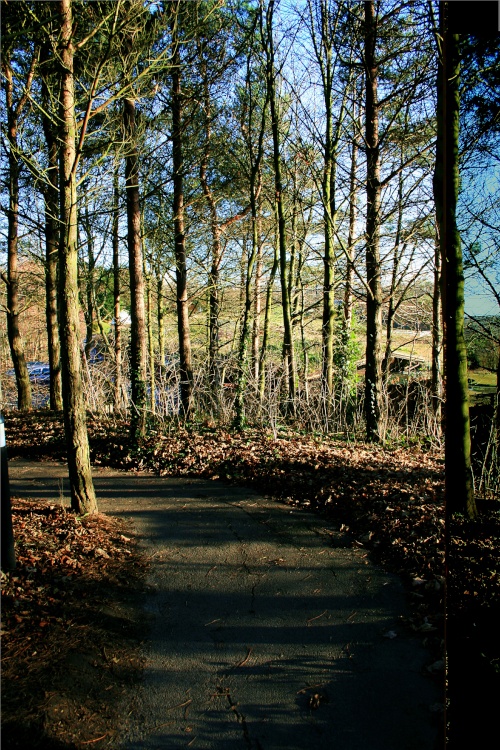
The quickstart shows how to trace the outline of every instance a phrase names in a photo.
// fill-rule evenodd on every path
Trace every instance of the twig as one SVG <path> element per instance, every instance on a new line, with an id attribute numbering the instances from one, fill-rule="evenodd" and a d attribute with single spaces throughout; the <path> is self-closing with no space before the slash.
<path id="1" fill-rule="evenodd" d="M 157 725 L 155 725 L 154 729 L 155 731 L 160 728 L 165 726 L 169 726 L 175 724 L 175 721 L 168 721 Z"/>
<path id="2" fill-rule="evenodd" d="M 319 615 L 309 619 L 307 621 L 308 624 L 315 620 L 316 620 L 324 616 L 328 611 L 329 610 L 325 610 L 324 612 Z"/>
<path id="3" fill-rule="evenodd" d="M 92 744 L 102 740 L 108 735 L 107 731 L 105 734 L 98 738 L 82 742 L 81 744 L 83 745 Z"/>
<path id="4" fill-rule="evenodd" d="M 248 661 L 253 649 L 252 647 L 251 647 L 247 649 L 247 654 L 245 658 L 242 661 L 235 665 L 235 668 L 238 668 L 246 664 Z"/>
<path id="5" fill-rule="evenodd" d="M 192 699 L 190 699 L 178 705 L 165 709 L 168 710 L 172 710 L 183 707 L 187 706 L 192 703 Z"/>

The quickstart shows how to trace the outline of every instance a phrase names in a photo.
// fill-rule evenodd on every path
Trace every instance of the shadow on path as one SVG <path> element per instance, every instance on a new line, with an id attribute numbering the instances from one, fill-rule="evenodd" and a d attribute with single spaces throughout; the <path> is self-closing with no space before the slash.
<path id="1" fill-rule="evenodd" d="M 127 750 L 153 750 L 188 747 L 203 750 L 310 750 L 437 750 L 440 734 L 432 709 L 442 698 L 436 686 L 425 674 L 427 655 L 420 642 L 398 623 L 405 610 L 404 592 L 398 579 L 374 567 L 363 550 L 346 547 L 336 529 L 308 512 L 293 510 L 246 489 L 230 487 L 216 481 L 164 478 L 97 469 L 94 475 L 100 510 L 131 520 L 151 564 L 148 595 L 144 607 L 144 627 L 147 632 L 146 668 L 142 685 L 133 702 L 133 728 L 122 741 Z M 68 496 L 64 465 L 12 461 L 11 494 L 34 497 Z"/>

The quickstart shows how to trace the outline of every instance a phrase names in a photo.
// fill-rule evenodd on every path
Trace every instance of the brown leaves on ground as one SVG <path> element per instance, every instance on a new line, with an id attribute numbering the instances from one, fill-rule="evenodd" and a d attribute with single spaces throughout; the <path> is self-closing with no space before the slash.
<path id="1" fill-rule="evenodd" d="M 293 506 L 312 510 L 337 521 L 356 545 L 373 551 L 387 568 L 405 576 L 411 587 L 416 618 L 410 624 L 417 630 L 431 627 L 440 631 L 443 606 L 444 554 L 443 463 L 441 452 L 425 451 L 418 447 L 401 447 L 389 450 L 379 446 L 322 439 L 283 431 L 278 438 L 263 430 L 249 430 L 239 433 L 216 429 L 155 431 L 137 446 L 129 445 L 129 425 L 124 420 L 88 418 L 92 463 L 131 470 L 147 469 L 163 476 L 190 476 L 207 477 L 248 484 Z M 9 455 L 61 456 L 63 427 L 59 418 L 49 412 L 40 412 L 33 416 L 13 412 L 6 416 Z M 30 436 L 29 453 L 26 448 L 26 435 Z M 34 420 L 39 427 L 31 429 L 30 425 Z"/>
<path id="2" fill-rule="evenodd" d="M 98 747 L 114 747 L 128 693 L 140 674 L 138 606 L 144 568 L 133 539 L 122 522 L 101 515 L 80 519 L 61 506 L 42 501 L 13 499 L 13 518 L 17 563 L 16 569 L 2 576 L 2 748 L 83 748 L 99 737 Z"/>
<path id="3" fill-rule="evenodd" d="M 146 469 L 164 476 L 202 476 L 250 485 L 295 507 L 309 509 L 335 522 L 351 543 L 373 554 L 387 569 L 401 574 L 407 583 L 412 610 L 408 625 L 424 638 L 436 655 L 429 673 L 441 672 L 442 658 L 445 564 L 444 479 L 443 457 L 441 452 L 406 446 L 390 450 L 357 442 L 349 443 L 283 431 L 277 437 L 263 430 L 248 430 L 236 434 L 222 429 L 175 429 L 153 432 L 139 445 L 129 445 L 129 424 L 123 420 L 88 418 L 92 463 L 134 471 Z M 500 515 L 493 502 L 477 523 L 458 519 L 451 530 L 448 551 L 448 610 L 462 643 L 470 642 L 472 633 L 482 631 L 478 643 L 485 662 L 498 674 L 499 651 L 495 632 L 488 636 L 487 622 L 498 622 L 491 614 L 498 609 L 499 578 L 498 571 L 498 542 L 500 535 Z M 24 455 L 31 458 L 47 456 L 65 458 L 63 427 L 60 417 L 49 412 L 40 412 L 29 415 L 13 412 L 5 415 L 9 456 Z M 82 549 L 81 556 L 68 555 L 67 568 L 92 561 Z M 124 571 L 130 570 L 129 559 L 125 556 L 120 563 Z M 63 561 L 65 544 L 62 537 L 58 560 Z M 21 602 L 16 609 L 29 611 Z"/>

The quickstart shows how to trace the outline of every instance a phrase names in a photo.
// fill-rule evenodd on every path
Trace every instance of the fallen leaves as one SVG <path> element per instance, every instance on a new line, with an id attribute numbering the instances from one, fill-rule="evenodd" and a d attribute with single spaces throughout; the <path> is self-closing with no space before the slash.
<path id="1" fill-rule="evenodd" d="M 475 523 L 457 520 L 451 531 L 449 549 L 445 548 L 443 455 L 438 451 L 422 450 L 417 446 L 391 449 L 360 443 L 348 444 L 325 437 L 321 439 L 282 431 L 278 438 L 264 430 L 249 430 L 233 434 L 221 428 L 175 429 L 166 434 L 154 432 L 137 447 L 128 444 L 128 422 L 89 417 L 88 423 L 92 460 L 97 464 L 135 470 L 148 469 L 161 476 L 205 477 L 250 485 L 281 500 L 293 508 L 311 510 L 338 524 L 342 543 L 357 546 L 376 556 L 385 568 L 401 575 L 407 581 L 412 610 L 406 624 L 436 651 L 434 664 L 439 663 L 442 651 L 446 551 L 450 570 L 447 596 L 449 609 L 464 628 L 484 634 L 500 589 L 500 578 L 498 566 L 499 514 L 494 508 Z M 5 415 L 9 455 L 64 457 L 63 425 L 59 417 L 46 411 L 29 415 L 13 412 Z M 62 538 L 53 556 L 56 576 L 61 564 L 65 571 L 58 588 L 65 591 L 88 564 L 105 565 L 111 561 L 97 551 L 111 552 L 98 541 L 91 554 Z M 37 570 L 50 564 L 38 555 L 37 545 L 25 550 L 26 566 Z M 483 649 L 490 664 L 499 664 L 497 637 L 493 634 Z M 127 538 L 116 541 L 122 550 L 122 566 L 127 569 Z M 29 605 L 19 604 L 14 614 L 23 619 Z M 41 610 L 39 622 L 51 622 Z M 80 525 L 81 541 L 85 542 L 84 528 Z M 43 533 L 39 527 L 33 527 L 33 533 Z M 430 669 L 429 674 L 440 674 L 438 669 Z"/>
<path id="2" fill-rule="evenodd" d="M 166 434 L 155 431 L 134 450 L 128 442 L 128 424 L 124 421 L 89 417 L 88 424 L 92 460 L 100 464 L 133 470 L 148 469 L 161 476 L 191 476 L 223 479 L 253 486 L 297 508 L 310 509 L 339 523 L 341 532 L 349 533 L 352 545 L 372 551 L 385 567 L 406 577 L 410 581 L 418 577 L 432 583 L 432 588 L 419 587 L 423 600 L 418 602 L 419 615 L 442 619 L 443 591 L 439 582 L 444 574 L 444 484 L 442 455 L 416 446 L 387 450 L 380 446 L 314 438 L 283 431 L 278 439 L 264 430 L 250 430 L 232 434 L 223 429 L 177 429 Z M 24 451 L 30 417 L 17 412 L 7 415 L 7 430 L 10 437 L 9 455 Z M 45 414 L 43 420 L 53 440 L 62 429 L 62 422 Z M 47 440 L 37 445 L 35 432 L 35 448 L 47 451 Z"/>
<path id="3" fill-rule="evenodd" d="M 48 746 L 58 740 L 75 749 L 85 745 L 114 746 L 122 713 L 117 709 L 132 674 L 139 674 L 138 644 L 139 628 L 136 635 L 132 609 L 127 611 L 126 601 L 139 595 L 146 566 L 137 553 L 133 537 L 123 534 L 125 524 L 102 515 L 80 519 L 64 507 L 37 500 L 21 500 L 13 498 L 13 523 L 16 546 L 17 568 L 2 576 L 2 747 L 13 748 Z M 116 616 L 108 622 L 105 613 L 111 607 L 116 609 Z"/>

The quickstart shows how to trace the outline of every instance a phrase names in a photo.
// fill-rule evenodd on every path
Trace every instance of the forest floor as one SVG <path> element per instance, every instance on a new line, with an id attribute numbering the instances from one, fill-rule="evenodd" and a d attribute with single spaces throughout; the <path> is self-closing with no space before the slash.
<path id="1" fill-rule="evenodd" d="M 128 443 L 128 426 L 124 421 L 89 419 L 89 432 L 93 465 L 133 470 L 148 469 L 162 476 L 206 477 L 251 486 L 294 507 L 307 508 L 338 523 L 339 530 L 349 535 L 352 544 L 363 549 L 386 569 L 403 577 L 412 609 L 405 626 L 421 636 L 434 658 L 431 670 L 439 681 L 444 676 L 445 600 L 445 561 L 448 569 L 446 593 L 449 678 L 457 672 L 449 689 L 451 725 L 463 732 L 460 720 L 463 701 L 472 699 L 472 709 L 484 726 L 500 683 L 500 647 L 497 639 L 500 580 L 498 561 L 500 518 L 496 502 L 483 505 L 478 521 L 455 520 L 445 547 L 443 484 L 443 458 L 440 452 L 418 446 L 388 449 L 357 443 L 347 443 L 284 432 L 277 438 L 260 430 L 231 433 L 215 428 L 154 433 L 134 450 Z M 141 623 L 137 621 L 137 602 L 143 594 L 146 568 L 129 530 L 118 520 L 102 516 L 80 519 L 61 507 L 56 496 L 52 501 L 12 501 L 18 565 L 15 571 L 2 575 L 2 636 L 3 726 L 16 728 L 15 743 L 5 747 L 24 747 L 22 727 L 51 724 L 53 738 L 46 750 L 81 749 L 113 734 L 127 694 L 140 677 Z M 11 412 L 5 415 L 8 458 L 66 459 L 61 416 L 43 411 L 30 414 Z M 96 663 L 105 667 L 106 689 L 116 700 L 108 702 L 109 715 L 101 715 L 102 736 L 96 731 L 95 703 L 89 681 Z M 92 717 L 93 736 L 72 733 L 71 711 Z M 76 655 L 71 673 L 60 673 L 61 655 Z M 50 702 L 61 693 L 60 684 L 74 693 L 59 706 Z M 471 670 L 476 677 L 473 694 L 461 690 L 463 680 L 470 680 Z"/>

